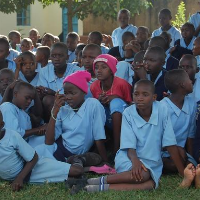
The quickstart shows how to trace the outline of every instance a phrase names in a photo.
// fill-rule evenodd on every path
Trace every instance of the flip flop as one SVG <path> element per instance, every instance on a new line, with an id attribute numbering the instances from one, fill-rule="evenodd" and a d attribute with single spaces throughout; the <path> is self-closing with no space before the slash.
<path id="1" fill-rule="evenodd" d="M 106 164 L 104 164 L 104 165 L 100 167 L 92 166 L 89 168 L 89 171 L 96 172 L 94 173 L 101 174 L 115 174 L 116 172 L 116 170 L 115 169 L 111 167 Z"/>

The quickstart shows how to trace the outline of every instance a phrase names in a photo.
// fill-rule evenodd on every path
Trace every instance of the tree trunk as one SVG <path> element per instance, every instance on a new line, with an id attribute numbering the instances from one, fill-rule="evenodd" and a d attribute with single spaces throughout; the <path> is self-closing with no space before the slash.
<path id="1" fill-rule="evenodd" d="M 73 14 L 72 6 L 73 4 L 73 0 L 67 0 L 67 11 L 68 25 L 68 33 L 73 31 L 73 26 L 72 22 Z"/>

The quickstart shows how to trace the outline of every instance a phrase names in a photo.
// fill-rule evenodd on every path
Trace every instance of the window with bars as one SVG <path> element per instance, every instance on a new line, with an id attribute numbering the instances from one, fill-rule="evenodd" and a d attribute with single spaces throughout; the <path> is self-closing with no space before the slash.
<path id="1" fill-rule="evenodd" d="M 30 26 L 30 5 L 25 9 L 20 10 L 22 11 L 17 12 L 17 26 Z"/>

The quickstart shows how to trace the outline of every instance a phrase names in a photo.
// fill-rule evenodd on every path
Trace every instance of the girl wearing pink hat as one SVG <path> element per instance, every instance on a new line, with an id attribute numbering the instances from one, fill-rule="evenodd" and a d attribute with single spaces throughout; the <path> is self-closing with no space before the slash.
<path id="1" fill-rule="evenodd" d="M 67 158 L 73 155 L 78 155 L 83 154 L 89 151 L 93 144 L 95 143 L 99 153 L 103 160 L 107 161 L 106 151 L 104 144 L 104 139 L 106 139 L 104 127 L 106 119 L 105 114 L 104 108 L 99 102 L 99 101 L 93 98 L 87 98 L 85 101 L 85 96 L 88 91 L 88 83 L 91 79 L 91 75 L 86 71 L 78 71 L 66 77 L 63 82 L 64 94 L 56 94 L 55 102 L 51 112 L 51 116 L 46 134 L 48 136 L 46 140 L 46 144 L 53 146 L 54 152 L 54 156 L 57 160 L 65 162 L 66 158 Z"/>
<path id="2" fill-rule="evenodd" d="M 122 117 L 122 113 L 124 109 L 127 105 L 128 104 L 132 102 L 131 93 L 131 87 L 129 83 L 124 80 L 118 77 L 115 77 L 114 75 L 116 71 L 117 59 L 114 57 L 110 55 L 106 54 L 100 54 L 94 61 L 93 65 L 93 69 L 98 80 L 95 81 L 90 87 L 93 97 L 98 99 L 104 107 L 106 112 L 106 126 L 107 126 L 113 130 L 114 148 L 113 154 L 115 154 L 119 148 L 120 140 L 121 121 Z"/>

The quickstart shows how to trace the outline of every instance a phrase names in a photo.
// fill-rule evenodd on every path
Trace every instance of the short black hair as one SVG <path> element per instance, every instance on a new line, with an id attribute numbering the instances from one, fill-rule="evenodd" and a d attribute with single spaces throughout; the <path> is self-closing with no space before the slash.
<path id="1" fill-rule="evenodd" d="M 137 81 L 134 86 L 134 90 L 136 86 L 141 85 L 146 85 L 150 87 L 151 89 L 152 94 L 155 94 L 155 86 L 153 82 L 149 80 L 145 79 L 140 79 L 142 80 Z"/>
<path id="2" fill-rule="evenodd" d="M 168 46 L 166 41 L 163 37 L 159 36 L 154 36 L 156 37 L 151 38 L 149 43 L 151 47 L 158 46 L 164 49 L 165 51 L 167 49 L 167 45 Z"/>
<path id="3" fill-rule="evenodd" d="M 126 38 L 131 38 L 135 39 L 135 35 L 131 32 L 127 31 L 123 33 L 122 37 L 122 41 L 126 40 Z"/>
<path id="4" fill-rule="evenodd" d="M 195 32 L 195 28 L 193 24 L 189 22 L 186 22 L 186 23 L 182 25 L 183 26 L 181 27 L 186 26 L 194 32 Z"/>
<path id="5" fill-rule="evenodd" d="M 172 16 L 171 13 L 171 11 L 169 9 L 165 8 L 161 10 L 160 10 L 159 14 L 161 14 L 161 13 L 166 15 L 170 17 Z"/>
<path id="6" fill-rule="evenodd" d="M 92 31 L 94 32 L 90 32 L 89 35 L 93 35 L 95 38 L 102 42 L 103 38 L 102 33 L 98 31 Z"/>
<path id="7" fill-rule="evenodd" d="M 48 58 L 49 60 L 50 54 L 50 48 L 47 46 L 39 46 L 37 49 L 37 51 L 41 51 L 47 60 Z"/>
<path id="8" fill-rule="evenodd" d="M 137 28 L 140 29 L 138 28 L 142 29 L 149 34 L 150 34 L 149 29 L 148 27 L 144 26 L 140 26 Z"/>
<path id="9" fill-rule="evenodd" d="M 42 38 L 47 37 L 54 42 L 55 42 L 55 39 L 53 34 L 49 33 L 45 33 Z"/>
<path id="10" fill-rule="evenodd" d="M 134 57 L 134 63 L 138 62 L 142 62 L 146 51 L 144 50 L 137 52 Z"/>
<path id="11" fill-rule="evenodd" d="M 68 49 L 66 44 L 62 42 L 56 42 L 58 43 L 54 43 L 51 48 L 50 51 L 51 51 L 56 48 L 64 49 L 63 50 L 63 52 L 68 53 Z"/>
<path id="12" fill-rule="evenodd" d="M 8 51 L 9 49 L 9 43 L 7 39 L 3 37 L 1 37 L 0 40 L 0 44 L 6 45 L 5 46 Z"/>
<path id="13" fill-rule="evenodd" d="M 130 11 L 127 9 L 121 9 L 120 11 L 119 9 L 118 16 L 122 13 L 123 13 L 127 14 L 130 19 Z"/>
<path id="14" fill-rule="evenodd" d="M 36 91 L 35 90 L 35 89 L 32 85 L 28 83 L 23 81 L 19 81 L 18 84 L 17 82 L 14 88 L 14 91 L 12 92 L 17 92 L 21 90 L 21 88 L 25 87 L 26 88 L 30 90 Z"/>
<path id="15" fill-rule="evenodd" d="M 80 41 L 80 36 L 75 32 L 69 32 L 66 37 L 66 39 L 69 37 L 75 40 Z"/>
<path id="16" fill-rule="evenodd" d="M 5 74 L 10 74 L 14 81 L 14 72 L 11 70 L 7 68 L 4 68 L 0 70 L 0 75 Z"/>
<path id="17" fill-rule="evenodd" d="M 185 59 L 190 60 L 193 62 L 197 69 L 197 60 L 194 55 L 188 54 L 184 54 L 186 55 L 183 55 L 179 62 L 179 63 L 183 60 Z"/>
<path id="18" fill-rule="evenodd" d="M 10 39 L 15 35 L 20 36 L 21 38 L 21 33 L 20 32 L 16 30 L 11 30 L 13 31 L 10 31 L 8 35 L 9 39 Z"/>
<path id="19" fill-rule="evenodd" d="M 95 44 L 89 44 L 85 46 L 82 51 L 84 51 L 88 49 L 91 49 L 95 51 L 96 50 L 100 56 L 100 54 L 102 54 L 101 48 L 97 45 Z"/>
<path id="20" fill-rule="evenodd" d="M 37 34 L 38 36 L 39 34 L 39 32 L 36 28 L 32 28 L 31 30 L 30 28 L 29 35 L 31 31 L 35 31 Z"/>
<path id="21" fill-rule="evenodd" d="M 23 58 L 23 57 L 27 56 L 32 59 L 34 63 L 36 62 L 35 55 L 30 51 L 26 51 L 22 53 L 19 55 L 19 56 Z"/>
<path id="22" fill-rule="evenodd" d="M 166 88 L 172 93 L 176 92 L 177 91 L 179 87 L 181 82 L 184 81 L 187 74 L 187 72 L 186 72 L 182 69 L 176 69 L 168 71 L 165 75 L 164 82 Z"/>
<path id="23" fill-rule="evenodd" d="M 27 42 L 31 45 L 33 45 L 33 43 L 31 39 L 29 38 L 24 38 L 21 40 L 21 44 L 23 42 Z"/>
<path id="24" fill-rule="evenodd" d="M 81 43 L 77 45 L 76 50 L 79 51 L 83 50 L 86 45 L 87 44 Z"/>
<path id="25" fill-rule="evenodd" d="M 163 48 L 162 48 L 158 46 L 153 46 L 155 47 L 149 47 L 146 52 L 146 53 L 149 52 L 153 52 L 155 54 L 159 55 L 159 59 L 164 60 L 165 60 L 166 56 L 166 54 Z"/>

